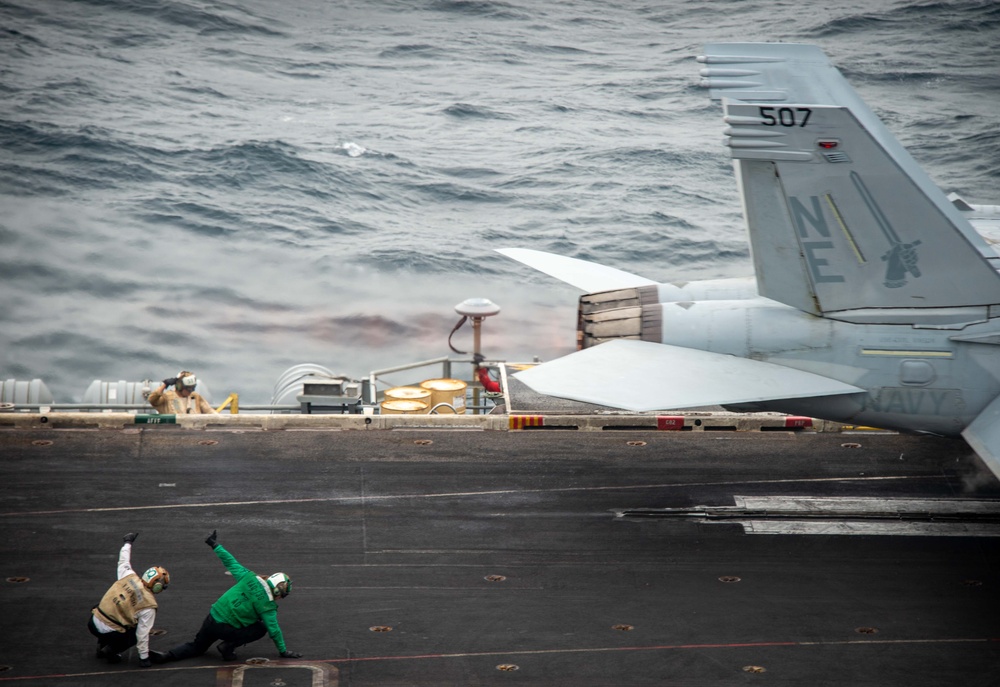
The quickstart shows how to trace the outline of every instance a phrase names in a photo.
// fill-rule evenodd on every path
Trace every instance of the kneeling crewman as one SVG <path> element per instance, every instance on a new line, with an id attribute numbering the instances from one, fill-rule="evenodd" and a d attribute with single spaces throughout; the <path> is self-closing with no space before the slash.
<path id="1" fill-rule="evenodd" d="M 262 578 L 243 566 L 217 542 L 217 531 L 213 533 L 205 540 L 237 582 L 213 604 L 195 638 L 190 642 L 175 647 L 157 660 L 171 661 L 203 655 L 216 640 L 222 640 L 217 648 L 224 660 L 235 660 L 235 649 L 269 634 L 281 656 L 285 658 L 300 658 L 302 654 L 287 650 L 282 633 L 277 621 L 277 600 L 285 597 L 291 592 L 291 580 L 283 573 L 275 573 L 266 578 Z"/>
<path id="2" fill-rule="evenodd" d="M 163 568 L 158 566 L 151 567 L 140 576 L 132 569 L 130 561 L 131 546 L 139 534 L 130 532 L 124 536 L 118 562 L 118 579 L 108 590 L 97 606 L 93 607 L 87 629 L 98 638 L 97 657 L 105 659 L 110 663 L 122 662 L 121 652 L 133 646 L 137 646 L 141 667 L 150 667 L 152 658 L 158 662 L 164 655 L 149 651 L 149 634 L 154 624 L 158 605 L 154 595 L 166 589 L 170 581 L 169 573 Z"/>

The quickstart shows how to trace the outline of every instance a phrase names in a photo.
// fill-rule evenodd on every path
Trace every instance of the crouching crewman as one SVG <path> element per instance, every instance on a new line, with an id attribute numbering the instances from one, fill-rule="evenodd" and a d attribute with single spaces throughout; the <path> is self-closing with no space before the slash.
<path id="1" fill-rule="evenodd" d="M 120 551 L 117 570 L 118 579 L 108 590 L 97 606 L 93 607 L 87 628 L 98 640 L 97 657 L 105 659 L 110 663 L 118 663 L 122 661 L 121 653 L 136 645 L 142 667 L 150 667 L 151 659 L 159 661 L 163 655 L 149 650 L 149 634 L 153 627 L 158 604 L 154 596 L 167 588 L 170 578 L 168 571 L 158 566 L 151 567 L 140 576 L 131 568 L 130 557 L 132 545 L 139 534 L 129 533 L 123 537 L 124 543 Z"/>
<path id="2" fill-rule="evenodd" d="M 221 640 L 217 648 L 223 660 L 235 660 L 235 649 L 269 634 L 282 658 L 301 658 L 301 654 L 287 649 L 277 618 L 277 601 L 287 596 L 291 590 L 291 581 L 287 575 L 279 572 L 264 578 L 241 565 L 227 550 L 217 543 L 217 531 L 213 533 L 205 540 L 237 582 L 213 604 L 201 627 L 192 641 L 175 647 L 165 654 L 154 657 L 157 662 L 178 660 L 203 655 L 216 641 Z"/>

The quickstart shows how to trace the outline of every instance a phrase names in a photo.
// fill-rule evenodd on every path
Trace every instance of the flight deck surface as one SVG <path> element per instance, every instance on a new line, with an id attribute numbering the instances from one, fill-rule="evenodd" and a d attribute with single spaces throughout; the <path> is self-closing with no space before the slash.
<path id="1" fill-rule="evenodd" d="M 125 429 L 0 429 L 0 600 L 5 616 L 0 685 L 204 687 L 267 685 L 995 685 L 1000 676 L 1000 537 L 1000 486 L 962 441 L 876 433 L 584 431 L 479 431 L 468 429 L 326 430 L 192 429 L 150 426 Z M 210 606 L 233 582 L 203 540 L 213 529 L 237 560 L 259 573 L 287 572 L 294 592 L 280 603 L 279 619 L 289 648 L 305 657 L 283 661 L 267 637 L 238 650 L 239 661 L 224 663 L 214 649 L 200 658 L 141 669 L 133 648 L 118 666 L 96 659 L 87 616 L 113 580 L 123 534 L 139 531 L 131 559 L 135 568 L 165 565 L 173 578 L 160 600 L 152 649 L 162 652 L 193 637 Z M 851 504 L 844 518 L 762 512 L 758 504 L 802 503 L 806 496 Z M 865 502 L 904 501 L 922 534 L 900 533 L 900 519 L 865 519 L 856 513 Z M 675 511 L 741 503 L 745 512 L 720 521 Z M 977 503 L 980 515 L 956 520 L 941 503 Z M 799 524 L 770 530 L 757 523 Z"/>

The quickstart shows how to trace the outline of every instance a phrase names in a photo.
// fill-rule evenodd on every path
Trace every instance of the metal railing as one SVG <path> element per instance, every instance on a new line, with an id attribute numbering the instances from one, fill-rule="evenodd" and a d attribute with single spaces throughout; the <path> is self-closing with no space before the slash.
<path id="1" fill-rule="evenodd" d="M 389 382 L 385 376 L 403 372 L 408 372 L 431 366 L 440 366 L 440 378 L 452 379 L 452 364 L 471 365 L 474 361 L 470 358 L 453 358 L 445 356 L 371 371 L 368 376 L 368 398 L 361 399 L 364 405 L 378 406 L 379 402 L 378 386 L 383 383 L 388 388 L 401 385 Z M 151 413 L 156 412 L 147 404 L 107 403 L 5 403 L 0 405 L 0 412 L 102 412 L 121 411 L 141 413 Z M 466 408 L 475 414 L 487 412 L 494 407 L 493 401 L 485 396 L 478 380 L 463 380 L 467 382 L 467 399 Z M 238 412 L 276 412 L 291 413 L 302 412 L 302 404 L 277 405 L 267 404 L 247 404 L 239 403 Z M 487 364 L 496 364 L 503 361 L 483 361 Z"/>

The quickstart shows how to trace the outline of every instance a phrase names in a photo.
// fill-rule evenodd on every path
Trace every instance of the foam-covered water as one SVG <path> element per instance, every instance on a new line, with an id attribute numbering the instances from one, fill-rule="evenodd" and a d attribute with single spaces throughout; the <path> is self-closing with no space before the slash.
<path id="1" fill-rule="evenodd" d="M 458 301 L 487 296 L 504 308 L 484 329 L 485 353 L 510 360 L 561 355 L 573 348 L 576 291 L 499 256 L 494 247 L 530 247 L 595 260 L 660 280 L 737 276 L 752 272 L 718 108 L 697 85 L 700 47 L 710 41 L 777 41 L 819 44 L 942 187 L 978 202 L 1000 202 L 1000 6 L 991 0 L 917 3 L 835 0 L 822 9 L 810 3 L 763 0 L 624 2 L 498 0 L 241 0 L 0 0 L 0 378 L 43 378 L 59 401 L 78 401 L 92 379 L 163 379 L 182 368 L 194 369 L 219 397 L 236 390 L 244 403 L 267 402 L 277 377 L 291 365 L 310 361 L 356 377 L 376 368 L 445 355 Z M 460 347 L 471 345 L 467 328 L 455 336 Z"/>

